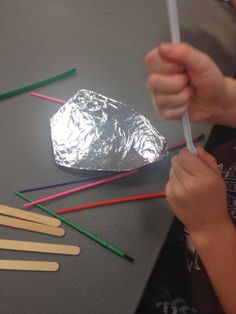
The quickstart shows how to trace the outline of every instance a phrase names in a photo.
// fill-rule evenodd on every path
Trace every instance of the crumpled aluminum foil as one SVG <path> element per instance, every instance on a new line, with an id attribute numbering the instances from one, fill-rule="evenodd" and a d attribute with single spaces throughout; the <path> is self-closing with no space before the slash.
<path id="1" fill-rule="evenodd" d="M 127 105 L 94 92 L 82 89 L 78 91 L 75 95 L 66 102 L 50 120 L 51 136 L 56 164 L 66 167 L 78 169 L 113 171 L 123 171 L 135 169 L 162 159 L 167 153 L 167 144 L 165 139 L 151 124 L 144 116 L 138 113 Z"/>

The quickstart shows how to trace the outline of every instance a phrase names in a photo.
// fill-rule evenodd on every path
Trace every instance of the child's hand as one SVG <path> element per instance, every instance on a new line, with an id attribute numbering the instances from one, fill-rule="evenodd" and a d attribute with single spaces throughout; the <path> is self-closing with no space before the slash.
<path id="1" fill-rule="evenodd" d="M 172 158 L 172 167 L 170 172 L 169 181 L 166 186 L 166 197 L 175 214 L 184 224 L 192 236 L 208 236 L 221 229 L 229 223 L 230 219 L 227 211 L 226 196 L 226 189 L 225 184 L 217 166 L 215 159 L 201 148 L 198 148 L 197 155 L 192 154 L 186 150 L 181 151 L 180 154 Z"/>
<path id="2" fill-rule="evenodd" d="M 150 72 L 148 80 L 148 86 L 151 90 L 153 94 L 153 102 L 160 115 L 166 119 L 178 119 L 188 110 L 191 122 L 215 122 L 225 111 L 231 101 L 228 90 L 227 78 L 224 77 L 215 63 L 204 53 L 186 44 L 161 44 L 159 48 L 152 51 L 146 56 L 145 62 Z"/>

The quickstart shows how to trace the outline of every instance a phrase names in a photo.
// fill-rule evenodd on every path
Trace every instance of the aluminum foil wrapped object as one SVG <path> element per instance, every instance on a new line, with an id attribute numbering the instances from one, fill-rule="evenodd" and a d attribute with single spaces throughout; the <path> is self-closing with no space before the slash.
<path id="1" fill-rule="evenodd" d="M 50 120 L 51 135 L 55 160 L 58 165 L 71 168 L 80 169 L 110 171 L 123 171 L 135 169 L 162 159 L 167 153 L 167 144 L 165 139 L 149 121 L 142 115 L 138 113 L 127 105 L 94 92 L 82 89 L 78 91 L 75 95 L 66 102 Z"/>

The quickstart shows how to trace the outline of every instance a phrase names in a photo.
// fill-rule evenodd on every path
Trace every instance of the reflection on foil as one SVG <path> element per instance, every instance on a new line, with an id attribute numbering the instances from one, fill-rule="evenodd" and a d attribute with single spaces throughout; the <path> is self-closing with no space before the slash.
<path id="1" fill-rule="evenodd" d="M 167 154 L 167 144 L 165 139 L 150 123 L 145 117 L 126 105 L 117 101 L 89 90 L 80 90 L 60 108 L 56 114 L 51 119 L 50 123 L 53 148 L 56 163 L 62 166 L 71 168 L 92 170 L 115 171 L 122 171 L 135 169 L 161 159 Z"/>

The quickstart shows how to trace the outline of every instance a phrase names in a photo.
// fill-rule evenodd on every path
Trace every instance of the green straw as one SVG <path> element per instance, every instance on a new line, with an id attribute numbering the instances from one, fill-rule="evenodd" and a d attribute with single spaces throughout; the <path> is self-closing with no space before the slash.
<path id="1" fill-rule="evenodd" d="M 58 219 L 62 222 L 79 232 L 86 236 L 92 240 L 121 257 L 126 259 L 127 260 L 132 263 L 134 259 L 127 255 L 119 249 L 112 245 L 106 241 L 98 237 L 91 233 L 87 230 L 75 223 L 62 216 L 61 216 L 48 208 L 40 204 L 38 204 L 34 206 L 36 206 L 41 209 L 45 212 L 54 217 Z M 24 194 L 20 192 L 16 191 L 14 193 L 18 196 L 25 200 L 32 203 L 32 199 L 29 198 Z"/>
<path id="2" fill-rule="evenodd" d="M 26 86 L 10 91 L 6 92 L 7 93 L 0 94 L 0 100 L 1 100 L 29 91 L 40 87 L 51 83 L 56 81 L 67 77 L 72 75 L 76 72 L 76 68 L 72 68 L 72 69 L 55 76 L 33 84 Z"/>

